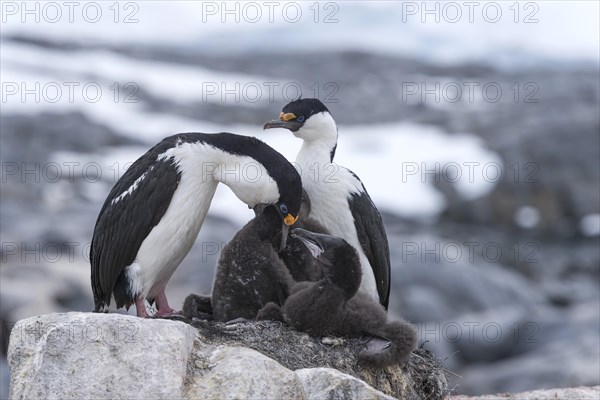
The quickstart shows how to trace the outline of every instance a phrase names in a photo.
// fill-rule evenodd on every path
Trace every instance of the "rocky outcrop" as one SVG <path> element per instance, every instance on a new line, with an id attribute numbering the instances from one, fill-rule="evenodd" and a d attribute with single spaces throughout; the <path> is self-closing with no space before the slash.
<path id="1" fill-rule="evenodd" d="M 151 398 L 180 399 L 213 398 L 313 399 L 336 398 L 387 399 L 395 397 L 406 399 L 442 399 L 448 392 L 444 371 L 440 363 L 427 351 L 417 348 L 406 365 L 389 367 L 384 370 L 371 370 L 356 363 L 355 353 L 362 345 L 359 339 L 326 338 L 316 339 L 276 322 L 249 322 L 230 325 L 205 321 L 183 321 L 145 319 L 119 314 L 66 313 L 44 315 L 20 321 L 12 330 L 8 358 L 11 374 L 10 399 Z"/>

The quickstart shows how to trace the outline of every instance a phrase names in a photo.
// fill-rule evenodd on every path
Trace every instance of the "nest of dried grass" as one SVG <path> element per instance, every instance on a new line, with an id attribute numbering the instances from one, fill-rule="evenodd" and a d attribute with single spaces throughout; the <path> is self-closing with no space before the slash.
<path id="1" fill-rule="evenodd" d="M 330 367 L 361 379 L 377 389 L 389 395 L 403 399 L 428 400 L 443 399 L 449 392 L 445 371 L 440 360 L 427 350 L 419 348 L 414 351 L 407 363 L 388 367 L 384 369 L 373 369 L 359 363 L 356 356 L 365 343 L 363 339 L 347 338 L 315 338 L 279 322 L 263 321 L 252 321 L 230 325 L 217 322 L 196 319 L 187 322 L 198 330 L 198 339 L 208 344 L 217 345 L 244 346 L 255 350 L 277 361 L 288 369 L 294 370 L 303 368 Z"/>

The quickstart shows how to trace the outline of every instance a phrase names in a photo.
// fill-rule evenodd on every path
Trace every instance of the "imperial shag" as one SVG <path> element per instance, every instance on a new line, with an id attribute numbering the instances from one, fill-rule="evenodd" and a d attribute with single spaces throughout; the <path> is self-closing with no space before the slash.
<path id="1" fill-rule="evenodd" d="M 111 190 L 99 214 L 94 231 L 90 253 L 92 286 L 96 312 L 106 312 L 113 296 L 117 308 L 128 307 L 135 303 L 138 317 L 148 317 L 145 300 L 156 303 L 157 316 L 165 316 L 174 313 L 165 296 L 165 286 L 180 263 L 192 247 L 202 225 L 219 181 L 228 186 L 241 201 L 252 207 L 260 203 L 272 204 L 285 228 L 296 222 L 300 209 L 302 194 L 301 180 L 297 171 L 283 156 L 263 142 L 255 138 L 227 133 L 210 134 L 200 133 L 182 133 L 165 138 L 132 164 Z"/>
<path id="2" fill-rule="evenodd" d="M 349 169 L 333 164 L 338 135 L 336 123 L 325 105 L 317 99 L 301 99 L 289 103 L 283 109 L 278 120 L 270 121 L 264 125 L 264 129 L 283 128 L 290 130 L 296 136 L 304 141 L 296 159 L 296 164 L 300 171 L 303 186 L 310 196 L 312 207 L 310 216 L 317 220 L 333 235 L 344 239 L 357 250 L 362 270 L 362 280 L 360 291 L 367 294 L 387 308 L 389 300 L 390 282 L 390 258 L 387 238 L 381 216 L 359 178 Z"/>

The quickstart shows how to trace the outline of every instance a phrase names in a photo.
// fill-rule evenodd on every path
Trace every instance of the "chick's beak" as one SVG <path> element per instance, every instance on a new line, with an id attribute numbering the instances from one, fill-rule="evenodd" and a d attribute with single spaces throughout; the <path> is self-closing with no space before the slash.
<path id="1" fill-rule="evenodd" d="M 289 225 L 288 225 L 284 223 L 282 226 L 281 236 L 281 240 L 280 247 L 278 251 L 279 252 L 285 251 L 284 250 L 286 246 L 289 230 Z"/>
<path id="2" fill-rule="evenodd" d="M 296 228 L 292 230 L 291 237 L 298 239 L 302 242 L 311 253 L 314 258 L 316 258 L 325 251 L 323 245 L 319 239 L 323 236 L 300 228 Z"/>

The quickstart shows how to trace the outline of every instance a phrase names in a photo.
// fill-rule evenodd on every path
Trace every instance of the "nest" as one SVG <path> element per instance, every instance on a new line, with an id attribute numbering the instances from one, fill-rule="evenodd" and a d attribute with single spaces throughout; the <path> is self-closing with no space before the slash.
<path id="1" fill-rule="evenodd" d="M 407 362 L 402 365 L 395 365 L 382 369 L 374 369 L 360 363 L 356 356 L 365 344 L 365 340 L 360 338 L 314 338 L 281 322 L 263 321 L 250 321 L 229 325 L 218 322 L 195 319 L 185 321 L 198 329 L 198 340 L 211 345 L 243 346 L 257 351 L 277 361 L 291 371 L 304 368 L 329 367 L 361 379 L 373 387 L 391 396 L 404 399 L 425 399 L 430 400 L 443 399 L 449 392 L 445 371 L 440 360 L 427 350 L 419 348 L 414 351 Z"/>

